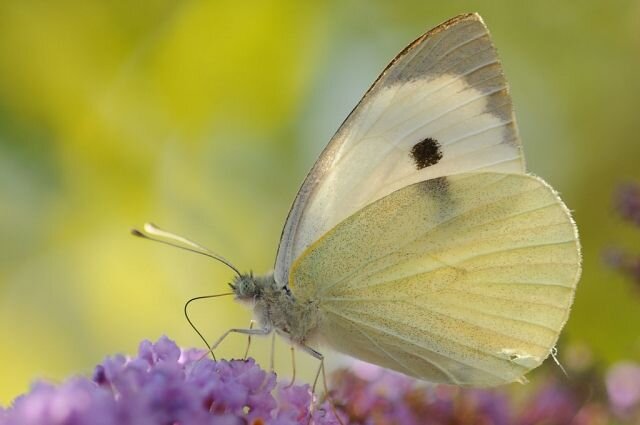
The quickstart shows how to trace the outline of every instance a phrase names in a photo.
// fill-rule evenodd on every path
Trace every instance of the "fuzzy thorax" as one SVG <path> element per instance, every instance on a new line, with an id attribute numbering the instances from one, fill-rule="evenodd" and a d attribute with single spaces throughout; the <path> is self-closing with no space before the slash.
<path id="1" fill-rule="evenodd" d="M 253 276 L 252 274 L 237 276 L 230 285 L 233 290 L 237 300 L 252 304 L 255 316 L 264 328 L 273 329 L 286 336 L 294 343 L 305 345 L 313 336 L 320 320 L 320 315 L 317 302 L 312 300 L 297 300 L 288 287 L 277 284 L 272 273 L 262 276 Z"/>

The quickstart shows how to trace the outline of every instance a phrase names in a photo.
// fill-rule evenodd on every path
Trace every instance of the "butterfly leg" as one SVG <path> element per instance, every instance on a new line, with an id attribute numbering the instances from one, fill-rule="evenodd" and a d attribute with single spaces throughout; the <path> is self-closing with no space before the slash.
<path id="1" fill-rule="evenodd" d="M 301 347 L 303 351 L 304 351 L 321 362 L 315 376 L 313 385 L 312 392 L 315 393 L 316 387 L 321 373 L 322 373 L 324 384 L 325 393 L 326 391 L 327 393 L 326 378 L 324 366 L 324 355 L 310 347 L 303 345 Z"/>
<path id="2" fill-rule="evenodd" d="M 275 331 L 272 335 L 271 343 L 270 360 L 270 372 L 274 373 L 275 367 L 274 369 L 275 355 L 275 345 L 276 333 Z"/>
<path id="3" fill-rule="evenodd" d="M 300 345 L 300 348 L 305 352 L 320 361 L 320 364 L 315 376 L 313 385 L 312 389 L 312 393 L 315 394 L 317 383 L 322 374 L 322 378 L 325 395 L 328 401 L 332 411 L 334 415 L 340 424 L 344 425 L 335 407 L 335 404 L 328 390 L 324 359 L 325 361 L 324 355 L 312 348 L 305 345 Z M 311 415 L 309 422 L 310 424 L 312 416 Z"/>
<path id="4" fill-rule="evenodd" d="M 247 344 L 245 352 L 243 357 L 243 361 L 247 359 L 251 343 L 252 336 L 250 333 L 247 338 Z M 255 320 L 251 320 L 250 323 L 249 330 L 252 330 L 256 322 Z"/>
<path id="5" fill-rule="evenodd" d="M 227 331 L 214 342 L 210 347 L 211 351 L 215 350 L 219 345 L 229 334 L 234 333 L 242 334 L 251 336 L 256 335 L 269 335 L 272 331 L 272 327 L 264 327 L 266 328 L 252 329 L 242 329 L 234 328 Z"/>
<path id="6" fill-rule="evenodd" d="M 291 382 L 284 388 L 289 388 L 294 385 L 296 377 L 296 373 L 295 352 L 295 346 L 291 344 L 290 349 L 291 353 L 292 369 L 292 377 Z"/>

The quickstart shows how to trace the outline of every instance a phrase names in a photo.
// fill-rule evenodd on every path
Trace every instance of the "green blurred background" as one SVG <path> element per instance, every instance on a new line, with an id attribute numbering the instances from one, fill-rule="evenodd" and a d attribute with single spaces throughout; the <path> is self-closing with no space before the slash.
<path id="1" fill-rule="evenodd" d="M 155 1 L 129 2 L 2 0 L 0 12 L 0 404 L 6 404 L 38 377 L 57 379 L 76 373 L 88 373 L 105 354 L 135 351 L 139 340 L 166 334 L 186 347 L 200 344 L 182 316 L 182 305 L 188 297 L 225 291 L 232 272 L 204 258 L 135 239 L 127 231 L 149 219 L 217 250 L 241 268 L 262 273 L 272 267 L 281 228 L 298 186 L 321 149 L 382 68 L 405 44 L 440 22 L 461 12 L 480 11 L 491 30 L 511 85 L 530 170 L 549 181 L 574 211 L 584 248 L 584 273 L 563 342 L 587 347 L 604 362 L 640 358 L 640 301 L 625 280 L 602 265 L 601 252 L 610 245 L 638 248 L 640 236 L 618 220 L 611 205 L 612 192 L 620 182 L 640 178 L 640 3 L 636 1 L 430 1 L 241 2 Z M 228 297 L 194 306 L 194 319 L 211 339 L 230 327 L 246 327 L 251 315 Z M 222 347 L 222 356 L 241 356 L 245 341 L 237 336 Z M 285 344 L 279 343 L 276 367 L 289 373 L 290 363 Z M 255 342 L 254 354 L 267 352 L 268 341 Z"/>

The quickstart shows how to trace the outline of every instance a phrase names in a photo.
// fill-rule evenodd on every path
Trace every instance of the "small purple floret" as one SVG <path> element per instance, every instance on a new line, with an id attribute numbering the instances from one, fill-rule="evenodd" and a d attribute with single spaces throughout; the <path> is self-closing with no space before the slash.
<path id="1" fill-rule="evenodd" d="M 635 409 L 640 409 L 640 366 L 633 363 L 620 363 L 612 368 L 607 375 L 606 382 L 607 391 L 611 404 L 615 411 L 623 415 L 627 414 Z"/>

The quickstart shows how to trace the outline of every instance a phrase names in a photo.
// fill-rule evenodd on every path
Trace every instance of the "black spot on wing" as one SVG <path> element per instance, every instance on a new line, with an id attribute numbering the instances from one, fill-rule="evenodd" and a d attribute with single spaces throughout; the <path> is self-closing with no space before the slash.
<path id="1" fill-rule="evenodd" d="M 410 155 L 414 161 L 415 165 L 418 170 L 437 164 L 442 159 L 442 155 L 438 141 L 432 138 L 427 138 L 413 145 Z"/>

